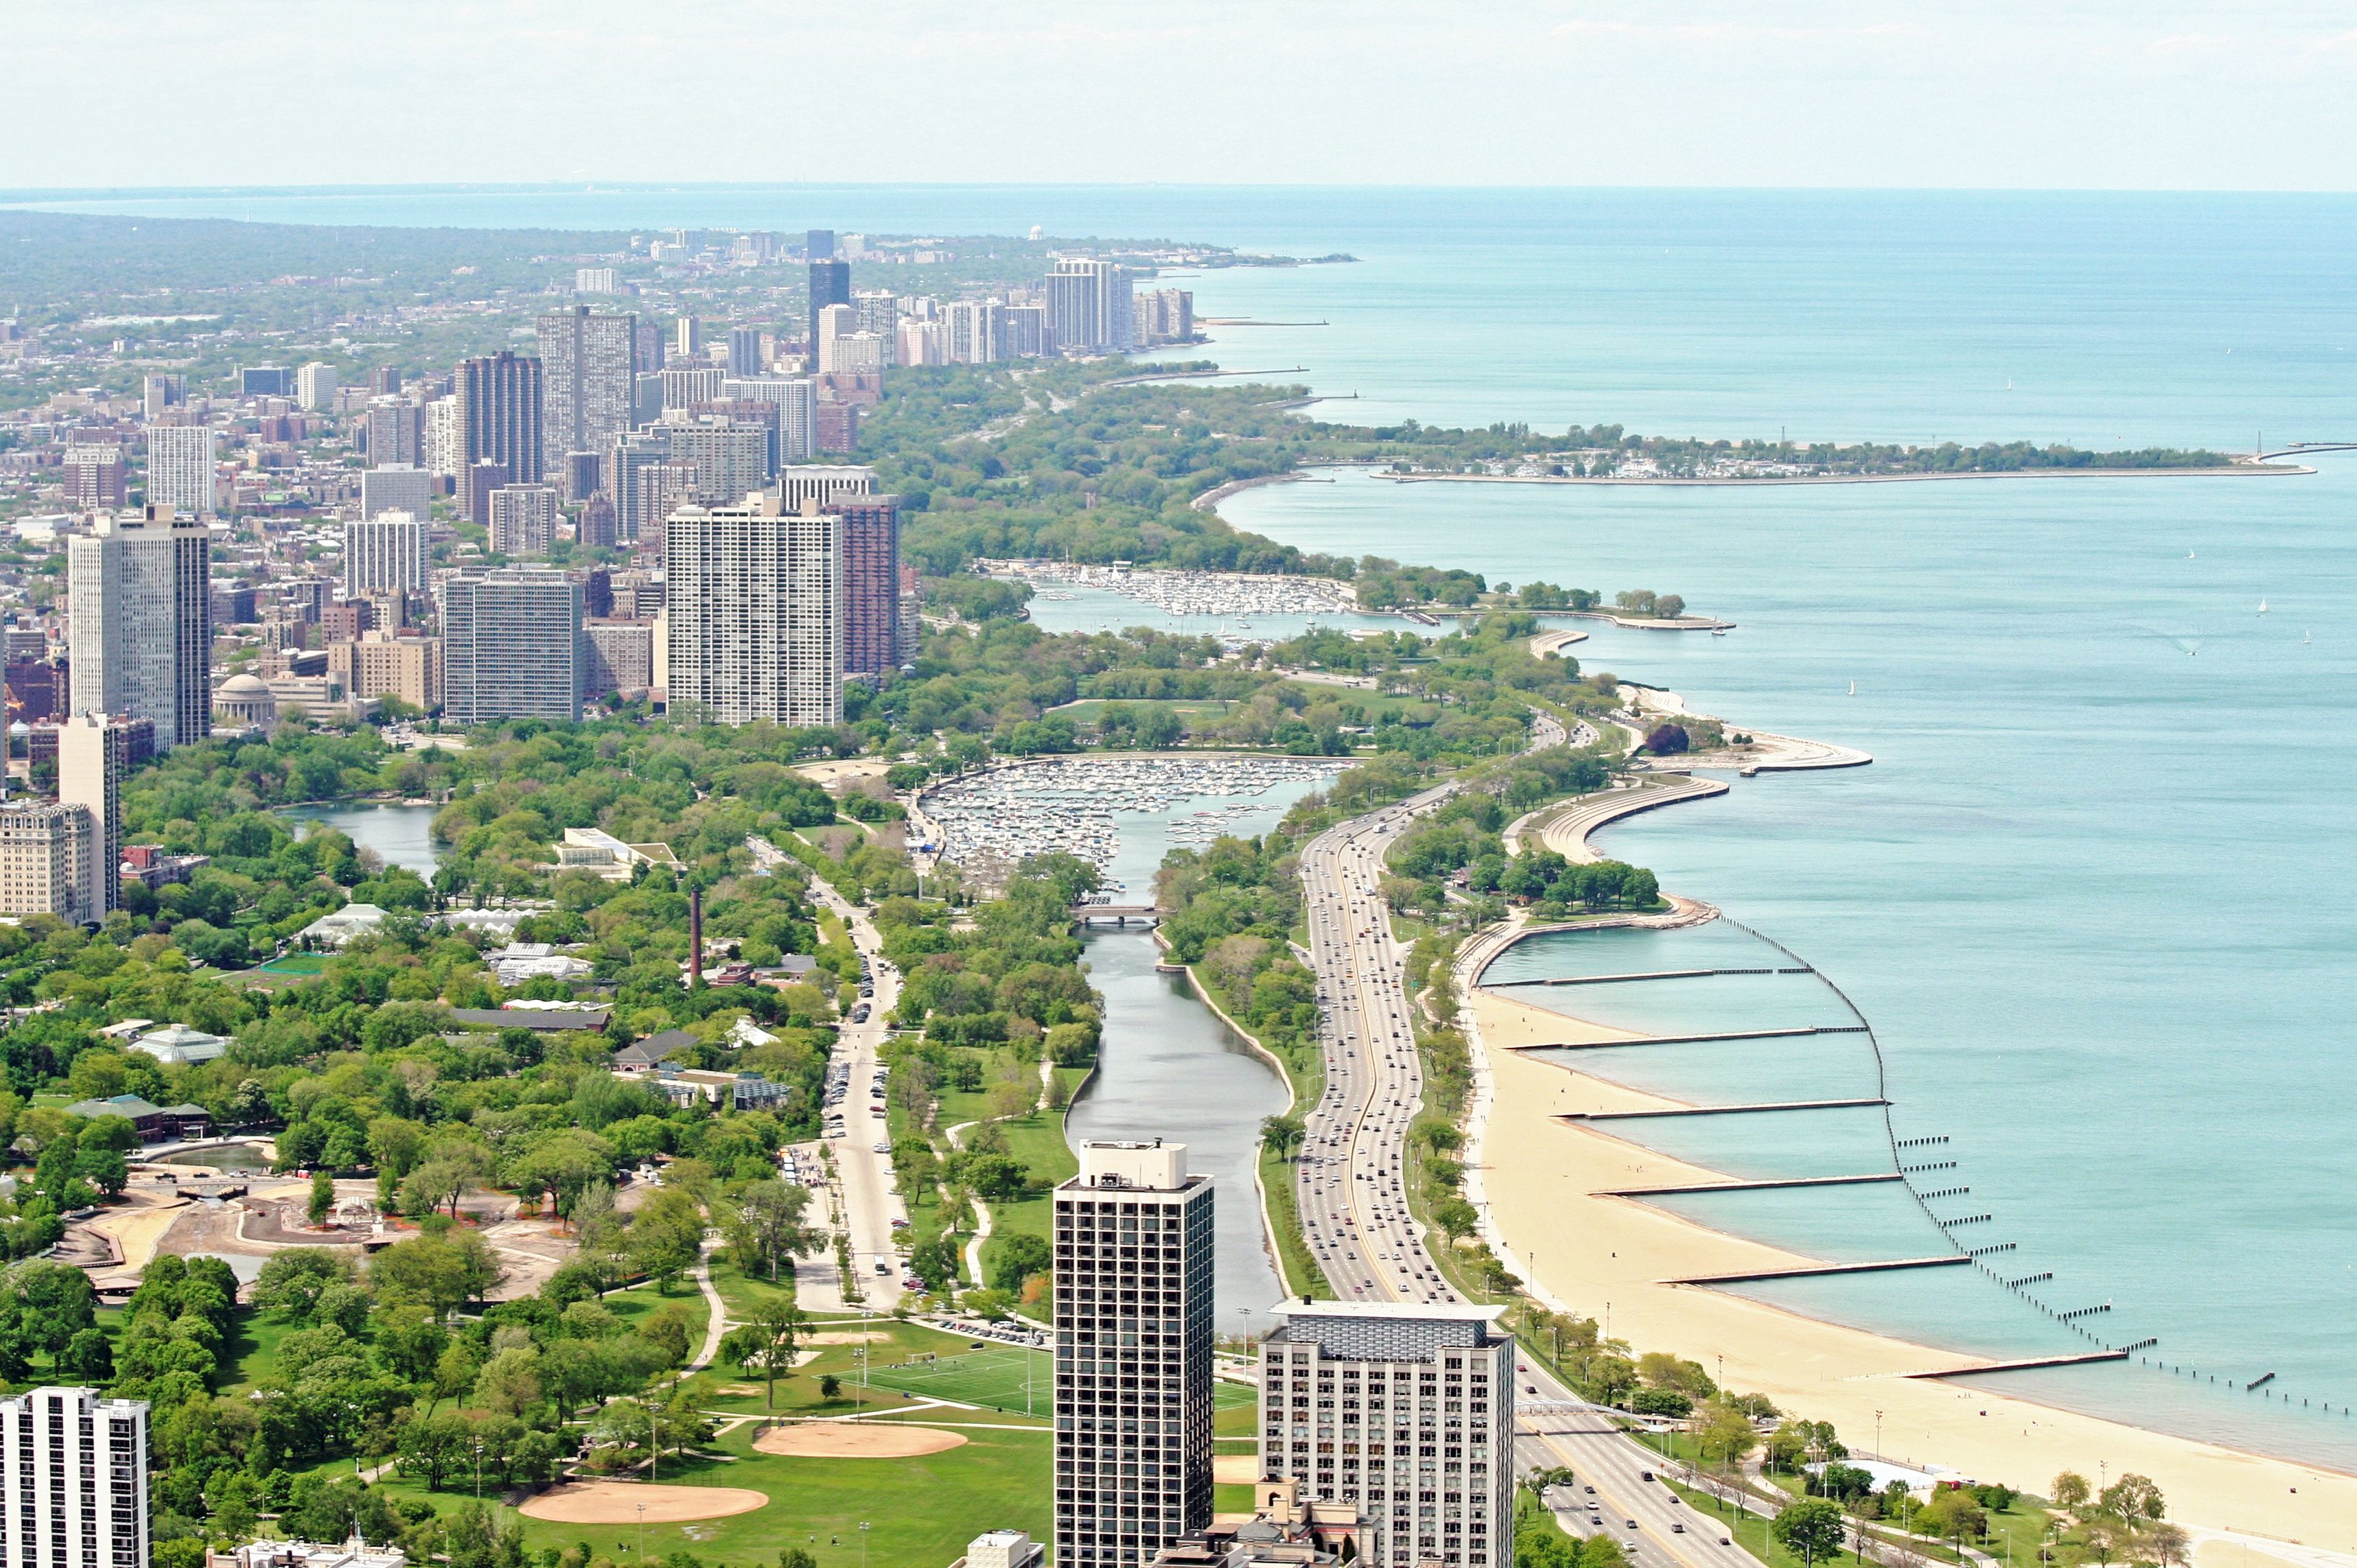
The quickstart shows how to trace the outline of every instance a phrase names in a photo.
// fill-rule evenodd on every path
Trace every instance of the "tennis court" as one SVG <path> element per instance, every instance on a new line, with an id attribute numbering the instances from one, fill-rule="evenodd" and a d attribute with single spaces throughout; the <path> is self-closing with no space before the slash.
<path id="1" fill-rule="evenodd" d="M 1007 1346 L 996 1346 L 902 1365 L 876 1365 L 869 1369 L 868 1381 L 875 1386 L 1005 1411 L 1046 1415 L 1051 1412 L 1054 1377 L 1053 1359 L 1050 1353 Z M 1253 1405 L 1256 1391 L 1245 1385 L 1216 1380 L 1213 1385 L 1215 1409 Z"/>

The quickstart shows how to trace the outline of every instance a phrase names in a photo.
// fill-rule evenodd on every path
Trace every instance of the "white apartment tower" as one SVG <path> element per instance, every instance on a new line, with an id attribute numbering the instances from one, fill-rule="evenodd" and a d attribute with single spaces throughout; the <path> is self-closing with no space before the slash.
<path id="1" fill-rule="evenodd" d="M 840 519 L 828 515 L 783 512 L 775 498 L 756 493 L 737 507 L 679 507 L 666 520 L 667 700 L 673 710 L 699 705 L 716 722 L 737 725 L 766 721 L 798 726 L 830 725 L 841 720 L 844 659 L 843 560 Z"/>
<path id="2" fill-rule="evenodd" d="M 428 585 L 427 525 L 419 515 L 404 510 L 387 510 L 366 519 L 346 522 L 343 578 L 346 598 L 354 600 L 378 595 L 413 595 L 425 593 Z"/>
<path id="3" fill-rule="evenodd" d="M 212 428 L 201 425 L 152 425 L 146 433 L 147 464 L 145 499 L 148 504 L 168 511 L 184 511 L 206 518 L 215 511 L 215 470 L 218 435 Z"/>
<path id="4" fill-rule="evenodd" d="M 361 471 L 361 517 L 371 520 L 390 510 L 401 510 L 421 520 L 430 517 L 435 477 L 425 468 L 404 464 L 380 466 Z"/>
<path id="5" fill-rule="evenodd" d="M 1056 1283 L 1054 1558 L 1060 1568 L 1128 1568 L 1211 1520 L 1213 1191 L 1210 1177 L 1188 1173 L 1185 1144 L 1085 1142 L 1079 1148 L 1081 1172 L 1054 1189 L 1052 1222 Z"/>
<path id="6" fill-rule="evenodd" d="M 597 449 L 630 427 L 635 373 L 638 317 L 629 314 L 594 314 L 585 305 L 535 318 L 543 369 L 543 439 L 548 454 Z"/>
<path id="7" fill-rule="evenodd" d="M 150 1557 L 147 1470 L 149 1406 L 145 1402 L 105 1399 L 88 1388 L 43 1387 L 0 1402 L 0 1455 L 8 1481 L 5 1515 L 0 1517 L 0 1561 L 12 1568 L 146 1568 Z"/>
<path id="8" fill-rule="evenodd" d="M 1058 349 L 1119 351 L 1131 348 L 1135 314 L 1129 273 L 1118 264 L 1093 259 L 1070 258 L 1059 261 L 1046 281 L 1049 320 Z"/>
<path id="9" fill-rule="evenodd" d="M 145 513 L 99 518 L 93 533 L 70 540 L 70 711 L 153 718 L 157 750 L 205 738 L 210 726 L 210 533 L 203 522 L 175 521 L 169 512 L 151 507 Z"/>
<path id="10" fill-rule="evenodd" d="M 339 378 L 333 366 L 323 361 L 311 361 L 298 368 L 296 380 L 296 400 L 300 407 L 308 412 L 334 412 L 340 390 Z"/>
<path id="11" fill-rule="evenodd" d="M 779 460 L 782 463 L 804 462 L 815 450 L 816 398 L 815 382 L 808 379 L 767 375 L 753 377 L 731 377 L 723 381 L 721 396 L 726 399 L 770 403 L 779 408 Z"/>
<path id="12" fill-rule="evenodd" d="M 544 567 L 513 567 L 458 575 L 443 584 L 444 717 L 462 725 L 486 724 L 511 717 L 540 717 L 569 723 L 578 718 L 582 683 L 580 644 L 580 586 L 562 573 Z"/>
<path id="13" fill-rule="evenodd" d="M 457 396 L 444 396 L 428 403 L 425 411 L 425 466 L 432 475 L 456 477 L 465 466 L 465 432 L 462 421 L 462 404 Z"/>
<path id="14" fill-rule="evenodd" d="M 860 465 L 793 465 L 780 468 L 777 488 L 781 509 L 790 513 L 802 511 L 813 503 L 820 510 L 845 498 L 867 496 L 874 491 L 874 470 Z"/>
<path id="15" fill-rule="evenodd" d="M 1449 1568 L 1506 1568 L 1513 1563 L 1513 1341 L 1493 1329 L 1501 1307 L 1304 1301 L 1275 1308 L 1286 1321 L 1264 1339 L 1261 1353 L 1260 1447 L 1264 1477 L 1294 1479 L 1305 1498 L 1358 1505 L 1370 1567 L 1436 1563 Z"/>
<path id="16" fill-rule="evenodd" d="M 128 726 L 99 714 L 85 712 L 73 714 L 59 725 L 56 789 L 60 806 L 86 812 L 91 823 L 88 854 L 78 862 L 80 886 L 74 900 L 84 920 L 98 921 L 119 905 L 123 838 L 122 780 L 128 769 Z"/>

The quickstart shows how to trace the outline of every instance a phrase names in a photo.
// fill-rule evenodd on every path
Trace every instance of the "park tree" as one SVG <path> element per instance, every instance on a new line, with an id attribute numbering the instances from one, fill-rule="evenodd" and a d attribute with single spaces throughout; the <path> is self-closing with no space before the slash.
<path id="1" fill-rule="evenodd" d="M 2093 1495 L 2093 1487 L 2085 1477 L 2073 1471 L 2066 1470 L 2057 1475 L 2050 1485 L 2050 1498 L 2057 1509 L 2074 1513 L 2086 1507 Z"/>
<path id="2" fill-rule="evenodd" d="M 1306 1137 L 1306 1126 L 1301 1118 L 1291 1115 L 1273 1115 L 1265 1119 L 1261 1124 L 1262 1143 L 1279 1161 L 1289 1160 L 1302 1145 Z"/>
<path id="3" fill-rule="evenodd" d="M 671 1280 L 695 1263 L 701 1253 L 705 1215 L 694 1197 L 683 1190 L 668 1186 L 658 1189 L 635 1216 L 630 1227 L 630 1256 L 636 1268 L 656 1279 L 659 1289 L 667 1293 Z"/>
<path id="4" fill-rule="evenodd" d="M 795 1254 L 812 1250 L 817 1240 L 816 1233 L 803 1222 L 810 1198 L 809 1190 L 773 1178 L 733 1186 L 718 1206 L 724 1230 L 738 1267 L 748 1273 L 765 1273 L 774 1283 Z"/>
<path id="5" fill-rule="evenodd" d="M 1824 1498 L 1803 1498 L 1787 1505 L 1771 1522 L 1771 1533 L 1785 1549 L 1812 1565 L 1820 1555 L 1831 1561 L 1840 1551 L 1846 1529 L 1843 1512 L 1837 1505 Z"/>
<path id="6" fill-rule="evenodd" d="M 1479 1221 L 1478 1212 L 1469 1201 L 1460 1197 L 1451 1197 L 1437 1206 L 1434 1211 L 1434 1219 L 1448 1237 L 1452 1245 L 1477 1228 Z"/>
<path id="7" fill-rule="evenodd" d="M 2135 1523 L 2158 1520 L 2166 1516 L 2165 1501 L 2159 1487 L 2150 1478 L 2136 1473 L 2127 1473 L 2104 1489 L 2096 1504 L 2101 1512 Z"/>
<path id="8" fill-rule="evenodd" d="M 721 1351 L 744 1370 L 761 1373 L 766 1379 L 766 1402 L 773 1408 L 776 1379 L 791 1369 L 799 1337 L 808 1321 L 792 1301 L 780 1298 L 766 1301 L 755 1309 L 750 1320 L 731 1331 L 722 1341 Z"/>

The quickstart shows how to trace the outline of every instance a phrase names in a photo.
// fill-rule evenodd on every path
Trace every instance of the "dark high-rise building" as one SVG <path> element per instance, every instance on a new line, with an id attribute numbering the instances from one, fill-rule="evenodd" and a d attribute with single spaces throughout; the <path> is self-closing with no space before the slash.
<path id="1" fill-rule="evenodd" d="M 665 347 L 661 324 L 651 319 L 639 320 L 633 333 L 635 347 L 634 360 L 637 375 L 661 371 L 665 362 Z"/>
<path id="2" fill-rule="evenodd" d="M 816 262 L 833 258 L 836 248 L 835 231 L 813 229 L 806 231 L 805 254 L 810 261 Z"/>
<path id="3" fill-rule="evenodd" d="M 897 669 L 902 660 L 899 639 L 899 551 L 897 495 L 846 496 L 828 503 L 825 510 L 840 515 L 843 558 L 843 615 L 845 675 L 879 676 Z"/>
<path id="4" fill-rule="evenodd" d="M 603 618 L 613 615 L 614 600 L 610 573 L 606 567 L 593 567 L 587 575 L 584 586 L 583 598 L 585 613 L 588 617 Z"/>
<path id="5" fill-rule="evenodd" d="M 370 382 L 371 392 L 375 395 L 398 394 L 402 382 L 402 372 L 398 367 L 382 366 L 371 370 Z"/>
<path id="6" fill-rule="evenodd" d="M 586 305 L 538 317 L 536 321 L 544 373 L 543 437 L 548 452 L 588 451 L 630 427 L 633 380 L 637 368 L 637 317 L 633 315 L 593 315 Z"/>
<path id="7" fill-rule="evenodd" d="M 1211 1177 L 1188 1172 L 1184 1144 L 1085 1142 L 1079 1146 L 1080 1174 L 1057 1186 L 1052 1196 L 1055 1294 L 1054 1558 L 1060 1568 L 1128 1568 L 1210 1521 L 1211 1513 L 1213 1194 Z"/>
<path id="8" fill-rule="evenodd" d="M 813 259 L 808 267 L 809 324 L 806 339 L 814 351 L 819 339 L 818 324 L 822 311 L 833 305 L 850 305 L 852 301 L 849 263 L 832 259 Z"/>
<path id="9" fill-rule="evenodd" d="M 6 715 L 9 722 L 32 724 L 64 717 L 70 688 L 66 667 L 41 657 L 11 658 L 5 665 Z"/>
<path id="10" fill-rule="evenodd" d="M 504 351 L 464 360 L 457 369 L 456 392 L 462 442 L 462 469 L 489 461 L 508 468 L 508 482 L 538 483 L 544 476 L 544 372 L 541 360 Z"/>
<path id="11" fill-rule="evenodd" d="M 487 523 L 490 516 L 490 497 L 492 492 L 515 481 L 515 477 L 507 464 L 483 461 L 468 465 L 462 477 L 464 514 L 470 521 Z"/>
<path id="12" fill-rule="evenodd" d="M 584 501 L 599 493 L 602 466 L 598 452 L 592 450 L 575 450 L 566 453 L 564 467 L 565 499 L 569 502 Z"/>
<path id="13" fill-rule="evenodd" d="M 239 374 L 239 391 L 242 397 L 264 396 L 291 396 L 294 391 L 295 372 L 291 368 L 280 366 L 241 367 Z"/>
<path id="14" fill-rule="evenodd" d="M 751 377 L 759 375 L 762 371 L 760 354 L 760 334 L 758 328 L 747 327 L 730 327 L 728 334 L 728 374 L 733 377 Z"/>

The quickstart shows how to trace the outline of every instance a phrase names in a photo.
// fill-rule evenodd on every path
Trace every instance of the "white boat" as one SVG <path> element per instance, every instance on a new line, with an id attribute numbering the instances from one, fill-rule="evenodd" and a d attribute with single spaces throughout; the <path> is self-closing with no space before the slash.
<path id="1" fill-rule="evenodd" d="M 2266 600 L 2263 596 L 2257 614 L 2264 615 L 2269 613 Z"/>
<path id="2" fill-rule="evenodd" d="M 1849 684 L 1847 695 L 1854 697 L 1857 693 L 1857 688 L 1854 679 Z"/>

